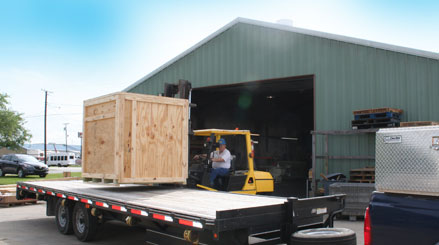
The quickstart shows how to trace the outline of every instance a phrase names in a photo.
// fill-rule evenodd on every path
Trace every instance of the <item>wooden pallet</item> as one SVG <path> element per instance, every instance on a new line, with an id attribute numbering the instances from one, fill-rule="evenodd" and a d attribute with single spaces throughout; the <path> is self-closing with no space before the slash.
<path id="1" fill-rule="evenodd" d="M 355 115 L 364 114 L 379 113 L 392 112 L 402 114 L 404 110 L 392 108 L 375 108 L 373 109 L 369 109 L 359 110 L 353 111 L 354 116 Z"/>
<path id="2" fill-rule="evenodd" d="M 83 178 L 84 183 L 85 182 L 88 182 L 102 184 L 108 184 L 112 185 L 119 186 L 119 184 L 118 179 L 114 179 L 100 178 Z"/>
<path id="3" fill-rule="evenodd" d="M 364 168 L 360 169 L 354 169 L 350 170 L 350 178 L 349 182 L 360 183 L 375 183 L 375 168 Z"/>
<path id="4" fill-rule="evenodd" d="M 8 207 L 20 205 L 23 205 L 27 203 L 30 204 L 36 204 L 37 202 L 37 200 L 36 199 L 32 199 L 18 200 L 16 199 L 15 195 L 13 196 L 0 196 L 0 207 Z"/>
<path id="5" fill-rule="evenodd" d="M 380 123 L 364 124 L 352 124 L 352 129 L 356 130 L 359 129 L 363 129 L 380 128 L 386 128 L 395 127 L 399 127 L 400 122 L 384 122 Z"/>
<path id="6" fill-rule="evenodd" d="M 400 123 L 400 121 L 399 119 L 389 118 L 377 118 L 375 119 L 366 119 L 356 120 L 352 120 L 352 126 L 354 126 L 366 124 L 373 124 L 390 123 Z"/>
<path id="7" fill-rule="evenodd" d="M 439 125 L 439 122 L 431 121 L 413 121 L 411 122 L 400 122 L 400 127 L 407 127 L 424 126 L 428 126 Z"/>
<path id="8" fill-rule="evenodd" d="M 386 112 L 382 113 L 376 113 L 362 114 L 354 115 L 355 120 L 359 120 L 376 119 L 400 119 L 401 114 L 393 112 Z"/>
<path id="9" fill-rule="evenodd" d="M 375 180 L 356 180 L 350 179 L 349 182 L 352 183 L 375 183 Z"/>

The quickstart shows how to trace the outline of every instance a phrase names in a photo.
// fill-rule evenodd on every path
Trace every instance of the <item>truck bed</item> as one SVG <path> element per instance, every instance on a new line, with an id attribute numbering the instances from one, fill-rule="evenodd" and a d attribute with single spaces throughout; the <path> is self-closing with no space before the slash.
<path id="1" fill-rule="evenodd" d="M 83 195 L 105 200 L 123 203 L 177 213 L 200 217 L 208 219 L 215 219 L 218 212 L 239 209 L 263 207 L 267 206 L 284 204 L 288 199 L 284 198 L 236 194 L 175 187 L 160 187 L 140 185 L 132 185 L 108 186 L 101 184 L 84 183 L 83 181 L 78 180 L 76 181 L 50 181 L 28 182 L 22 183 L 50 190 L 67 192 L 73 195 Z"/>

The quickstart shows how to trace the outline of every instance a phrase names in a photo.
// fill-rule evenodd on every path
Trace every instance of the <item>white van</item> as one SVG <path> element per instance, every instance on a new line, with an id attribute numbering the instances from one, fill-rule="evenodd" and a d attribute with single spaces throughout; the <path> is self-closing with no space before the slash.
<path id="1" fill-rule="evenodd" d="M 47 157 L 47 165 L 50 166 L 57 166 L 61 167 L 62 166 L 66 167 L 70 165 L 74 165 L 75 163 L 75 154 L 73 153 L 67 153 L 63 152 L 65 153 L 49 153 Z"/>

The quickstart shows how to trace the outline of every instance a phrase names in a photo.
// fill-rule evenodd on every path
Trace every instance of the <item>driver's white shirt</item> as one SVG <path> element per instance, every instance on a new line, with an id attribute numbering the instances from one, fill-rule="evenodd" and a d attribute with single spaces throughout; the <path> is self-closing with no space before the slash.
<path id="1" fill-rule="evenodd" d="M 221 158 L 225 161 L 223 162 L 214 162 L 213 161 L 212 166 L 214 169 L 219 168 L 224 168 L 229 169 L 231 165 L 231 156 L 230 152 L 226 149 L 224 149 L 224 151 L 220 153 L 218 150 L 214 152 L 211 153 L 211 157 L 214 158 Z"/>

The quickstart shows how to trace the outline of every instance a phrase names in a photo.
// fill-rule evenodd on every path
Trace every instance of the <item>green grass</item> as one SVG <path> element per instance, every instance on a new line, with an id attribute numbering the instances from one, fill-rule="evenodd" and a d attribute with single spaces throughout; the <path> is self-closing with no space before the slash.
<path id="1" fill-rule="evenodd" d="M 16 175 L 11 175 L 7 174 L 6 176 L 2 177 L 0 177 L 0 185 L 16 184 L 16 182 L 25 181 L 39 180 L 50 179 L 54 179 L 63 178 L 63 173 L 58 173 L 54 174 L 49 174 L 44 178 L 40 178 L 39 176 L 35 175 L 26 176 L 25 178 L 20 178 Z M 79 172 L 72 172 L 71 175 L 71 177 L 81 177 L 81 173 Z"/>

